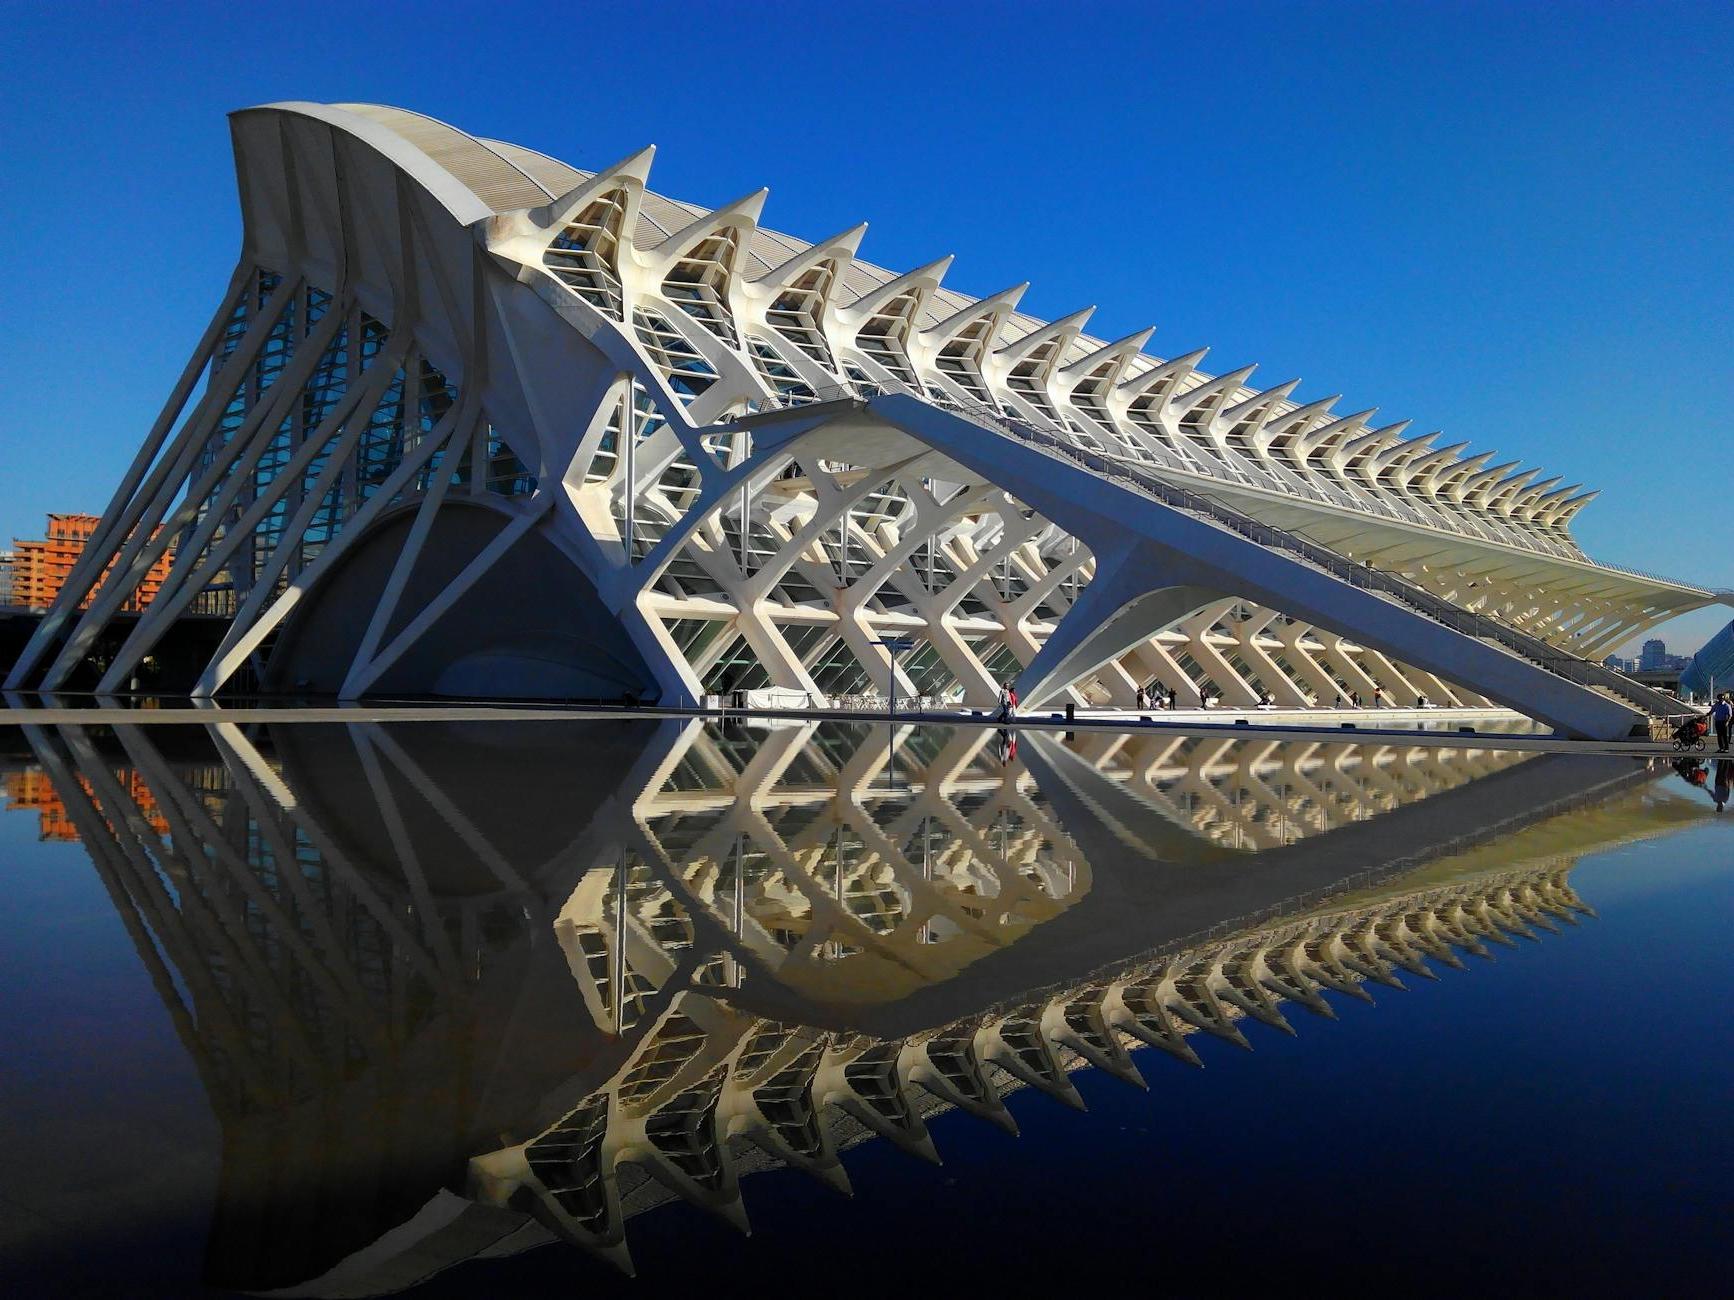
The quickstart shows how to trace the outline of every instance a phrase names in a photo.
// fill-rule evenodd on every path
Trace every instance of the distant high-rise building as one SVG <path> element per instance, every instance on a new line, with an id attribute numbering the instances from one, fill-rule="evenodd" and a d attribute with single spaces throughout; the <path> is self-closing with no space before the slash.
<path id="1" fill-rule="evenodd" d="M 9 550 L 0 550 L 0 607 L 10 606 L 16 603 L 13 597 L 13 576 L 15 561 L 15 554 Z"/>
<path id="2" fill-rule="evenodd" d="M 1640 671 L 1660 671 L 1665 668 L 1666 648 L 1664 641 L 1660 639 L 1651 639 L 1644 642 L 1639 661 Z"/>
<path id="3" fill-rule="evenodd" d="M 14 539 L 6 603 L 32 609 L 47 609 L 56 599 L 100 521 L 99 516 L 75 513 L 47 515 L 46 538 L 34 540 Z M 175 554 L 172 544 L 156 561 L 120 607 L 123 612 L 137 612 L 147 607 L 168 575 Z M 95 593 L 94 589 L 79 606 L 85 608 Z"/>

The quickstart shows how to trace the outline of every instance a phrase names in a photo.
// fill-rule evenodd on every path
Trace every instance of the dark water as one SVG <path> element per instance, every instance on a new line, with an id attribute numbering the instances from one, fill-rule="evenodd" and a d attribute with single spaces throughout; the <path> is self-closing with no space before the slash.
<path id="1" fill-rule="evenodd" d="M 826 724 L 777 730 L 601 723 L 20 727 L 3 732 L 0 876 L 8 923 L 0 943 L 0 1275 L 8 1294 L 635 1295 L 1125 1286 L 1156 1294 L 1715 1294 L 1734 1223 L 1733 989 L 1734 823 L 1677 772 L 1617 758 L 1153 734 L 1060 738 Z"/>

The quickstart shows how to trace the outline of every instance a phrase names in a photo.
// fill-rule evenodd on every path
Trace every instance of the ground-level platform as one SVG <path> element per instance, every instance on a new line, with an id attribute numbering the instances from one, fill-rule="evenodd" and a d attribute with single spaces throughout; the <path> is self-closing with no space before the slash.
<path id="1" fill-rule="evenodd" d="M 1020 711 L 1007 725 L 990 710 L 955 710 L 914 713 L 802 710 L 716 710 L 453 701 L 385 701 L 361 705 L 278 703 L 237 704 L 102 697 L 44 697 L 8 692 L 0 718 L 0 729 L 23 726 L 137 726 L 186 725 L 573 722 L 632 719 L 701 718 L 754 727 L 785 727 L 825 721 L 888 723 L 900 726 L 965 726 L 1053 731 L 1141 731 L 1155 729 L 1202 736 L 1257 736 L 1268 740 L 1324 742 L 1350 740 L 1423 746 L 1471 747 L 1539 752 L 1618 754 L 1651 758 L 1678 754 L 1669 743 L 1636 738 L 1610 741 L 1575 740 L 1550 734 L 1513 711 L 1501 709 L 1307 709 L 1084 710 L 1071 716 L 1051 710 Z"/>

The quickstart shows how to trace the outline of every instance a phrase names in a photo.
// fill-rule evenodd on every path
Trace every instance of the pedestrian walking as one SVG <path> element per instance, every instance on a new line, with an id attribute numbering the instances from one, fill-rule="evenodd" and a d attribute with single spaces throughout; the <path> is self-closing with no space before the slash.
<path id="1" fill-rule="evenodd" d="M 1717 752 L 1725 753 L 1729 752 L 1731 726 L 1734 722 L 1734 698 L 1724 691 L 1717 698 L 1711 712 L 1711 719 L 1715 727 L 1717 739 Z"/>

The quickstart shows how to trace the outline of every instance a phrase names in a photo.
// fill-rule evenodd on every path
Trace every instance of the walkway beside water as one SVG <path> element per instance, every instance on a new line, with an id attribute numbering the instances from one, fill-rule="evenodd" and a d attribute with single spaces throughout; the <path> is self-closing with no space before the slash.
<path id="1" fill-rule="evenodd" d="M 140 701 L 130 707 L 114 699 L 84 707 L 68 707 L 62 695 L 53 705 L 33 706 L 31 697 L 12 694 L 10 708 L 0 713 L 0 726 L 108 726 L 482 722 L 572 722 L 679 717 L 719 718 L 758 728 L 795 726 L 823 721 L 894 722 L 899 725 L 1005 727 L 993 710 L 932 710 L 920 713 L 810 710 L 699 710 L 483 702 L 378 702 L 356 705 L 223 705 Z M 1471 747 L 1557 753 L 1624 754 L 1652 758 L 1676 753 L 1669 743 L 1638 739 L 1598 741 L 1563 738 L 1537 731 L 1506 730 L 1534 724 L 1513 711 L 1501 709 L 1389 708 L 1283 710 L 1282 709 L 1082 710 L 1070 717 L 1049 709 L 1020 711 L 1009 725 L 1017 730 L 1122 732 L 1156 730 L 1203 736 L 1256 736 L 1270 740 L 1381 741 L 1422 746 Z"/>

